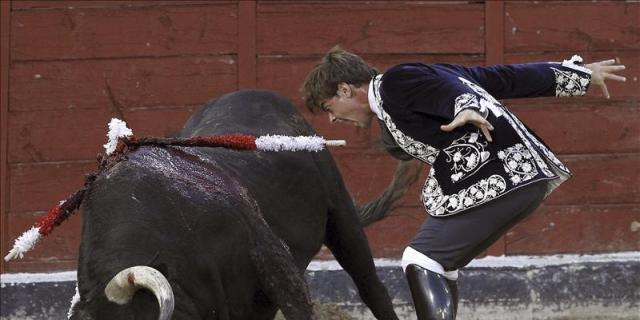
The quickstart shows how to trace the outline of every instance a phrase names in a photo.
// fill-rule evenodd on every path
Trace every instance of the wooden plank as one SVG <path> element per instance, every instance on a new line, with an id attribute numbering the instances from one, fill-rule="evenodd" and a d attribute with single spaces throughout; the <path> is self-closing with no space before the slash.
<path id="1" fill-rule="evenodd" d="M 561 61 L 565 59 L 569 59 L 573 54 L 580 54 L 583 58 L 585 63 L 588 63 L 615 58 L 619 58 L 622 64 L 625 64 L 626 70 L 619 73 L 627 78 L 627 82 L 608 81 L 607 85 L 612 96 L 610 100 L 605 100 L 599 87 L 590 87 L 586 97 L 574 98 L 564 98 L 554 99 L 554 103 L 566 103 L 587 102 L 604 104 L 624 101 L 636 103 L 640 98 L 640 50 L 617 51 L 613 50 L 611 51 L 558 51 L 544 54 L 536 53 L 506 54 L 506 63 L 523 63 L 543 61 Z M 536 99 L 527 99 L 521 100 L 511 99 L 508 103 L 543 104 L 548 103 L 548 101 Z"/>
<path id="2" fill-rule="evenodd" d="M 58 271 L 72 271 L 77 269 L 77 259 L 70 260 L 57 260 L 53 262 L 46 260 L 39 260 L 27 262 L 21 261 L 11 261 L 6 268 L 6 272 L 11 273 L 33 272 L 34 273 L 46 273 Z"/>
<path id="3" fill-rule="evenodd" d="M 634 251 L 640 249 L 640 238 L 636 235 L 640 230 L 638 226 L 640 222 L 640 208 L 639 204 L 617 205 L 610 205 L 586 206 L 582 205 L 564 206 L 543 205 L 522 222 L 506 233 L 506 255 L 533 254 L 583 253 L 627 251 Z M 391 257 L 400 258 L 403 250 L 407 243 L 412 240 L 419 228 L 425 220 L 426 216 L 421 207 L 403 207 L 394 211 L 393 215 L 367 228 L 366 233 L 373 252 L 376 257 Z"/>
<path id="4" fill-rule="evenodd" d="M 77 178 L 82 178 L 82 173 L 91 171 L 95 166 L 90 163 L 82 163 L 75 166 L 69 164 L 57 168 L 53 165 L 41 165 L 33 166 L 21 165 L 21 171 L 11 172 L 13 189 L 17 190 L 16 199 L 10 202 L 21 206 L 14 208 L 21 211 L 46 210 L 53 204 L 81 185 L 81 181 L 70 181 Z M 389 157 L 374 159 L 358 153 L 352 155 L 352 159 L 345 159 L 338 154 L 338 163 L 344 161 L 347 165 L 340 168 L 352 193 L 357 201 L 361 203 L 375 198 L 387 184 L 392 173 L 393 165 L 384 166 L 384 162 L 394 163 Z M 379 224 L 382 229 L 392 227 L 405 232 L 404 237 L 389 236 L 397 239 L 392 242 L 393 246 L 384 247 L 378 251 L 380 255 L 387 255 L 392 253 L 400 243 L 405 243 L 412 234 L 407 231 L 418 228 L 419 222 L 423 220 L 424 214 L 420 206 L 417 193 L 413 193 L 403 199 L 404 204 L 410 208 L 403 208 L 393 213 L 399 215 L 399 221 L 385 221 Z M 612 185 L 616 188 L 608 188 L 607 193 L 616 194 L 630 186 L 639 186 L 635 165 L 632 169 L 616 170 L 620 176 L 636 175 L 635 181 L 620 181 L 616 184 L 610 184 L 615 179 L 603 180 L 597 177 L 590 180 L 601 181 L 605 186 Z M 596 203 L 597 196 L 603 194 L 602 190 L 579 187 L 572 196 L 584 196 L 572 203 Z M 600 199 L 604 203 L 624 203 L 625 199 L 616 199 L 620 195 L 614 195 L 612 199 Z M 571 164 L 576 175 L 575 180 L 589 172 L 577 169 L 575 164 Z M 635 190 L 635 194 L 631 194 L 626 201 L 637 201 L 639 191 Z M 386 238 L 378 239 L 376 243 L 382 244 L 392 241 Z M 414 187 L 418 187 L 422 185 L 424 177 L 421 177 Z M 557 193 L 568 187 L 571 181 L 559 189 Z M 414 216 L 404 217 L 406 211 Z M 556 203 L 559 201 L 548 200 L 548 204 Z M 598 164 L 596 171 L 600 172 L 602 168 Z M 620 165 L 613 164 L 612 167 L 620 168 Z M 44 181 L 40 177 L 51 177 Z M 595 161 L 591 158 L 587 163 Z M 633 161 L 636 157 L 629 157 Z M 53 167 L 50 171 L 47 167 Z M 588 201 L 584 199 L 594 198 Z M 375 234 L 375 230 L 370 233 Z"/>
<path id="5" fill-rule="evenodd" d="M 504 237 L 506 248 L 505 254 L 510 255 L 529 254 L 533 255 L 567 253 L 584 253 L 628 251 L 640 250 L 640 239 L 637 234 L 640 230 L 640 206 L 636 204 L 586 206 L 582 205 L 564 206 L 543 205 L 522 222 L 507 232 Z M 374 256 L 388 258 L 400 258 L 407 243 L 413 239 L 420 227 L 428 218 L 421 207 L 401 207 L 393 212 L 391 216 L 365 229 Z M 329 251 L 321 253 L 320 258 L 331 258 Z"/>
<path id="6" fill-rule="evenodd" d="M 44 270 L 50 271 L 55 269 L 60 270 L 56 265 L 61 264 L 65 265 L 69 261 L 77 260 L 79 246 L 81 233 L 81 214 L 77 212 L 72 217 L 59 226 L 50 234 L 39 241 L 32 251 L 30 251 L 21 259 L 17 260 L 13 260 L 7 263 L 7 269 L 16 269 L 22 272 L 28 271 L 20 268 L 26 265 L 32 265 L 29 269 L 33 270 L 35 264 L 48 265 Z M 9 216 L 8 238 L 12 240 L 18 237 L 25 231 L 31 228 L 37 219 L 47 212 L 11 212 Z"/>
<path id="7" fill-rule="evenodd" d="M 257 84 L 259 88 L 277 91 L 285 95 L 297 106 L 303 111 L 307 111 L 303 104 L 301 89 L 304 79 L 313 66 L 320 61 L 322 55 L 308 56 L 298 56 L 286 55 L 277 57 L 269 56 L 259 56 L 258 60 L 257 79 Z M 410 54 L 392 55 L 366 54 L 361 56 L 372 66 L 376 68 L 381 72 L 394 65 L 405 62 L 441 63 L 445 62 L 466 65 L 475 65 L 482 64 L 484 60 L 483 55 L 442 55 Z M 326 115 L 320 114 L 321 119 L 326 119 Z"/>
<path id="8" fill-rule="evenodd" d="M 352 197 L 357 203 L 362 204 L 372 200 L 379 196 L 388 185 L 392 178 L 395 169 L 397 165 L 397 160 L 390 156 L 383 150 L 346 150 L 332 150 L 335 159 L 346 185 Z M 400 202 L 403 206 L 419 207 L 422 212 L 425 213 L 420 200 L 420 194 L 426 178 L 430 169 L 428 165 L 424 165 L 416 182 L 410 186 L 407 192 Z"/>
<path id="9" fill-rule="evenodd" d="M 384 151 L 372 152 L 332 152 L 348 189 L 354 201 L 360 204 L 373 200 L 381 194 L 390 182 L 398 161 L 384 153 Z M 422 206 L 415 194 L 412 191 L 408 197 L 406 197 L 401 201 L 403 205 L 410 206 Z M 428 170 L 426 165 L 422 170 L 419 179 L 411 189 L 415 192 L 423 186 Z"/>
<path id="10" fill-rule="evenodd" d="M 640 109 L 624 104 L 616 104 L 603 106 L 591 104 L 571 105 L 519 106 L 513 109 L 514 113 L 531 128 L 558 154 L 626 153 L 640 151 L 640 128 L 636 124 L 640 122 Z M 379 127 L 375 121 L 370 129 L 361 129 L 328 122 L 326 114 L 319 113 L 309 117 L 310 123 L 319 134 L 331 139 L 346 139 L 348 144 L 345 150 L 351 150 L 361 152 L 379 149 Z"/>
<path id="11" fill-rule="evenodd" d="M 566 1 L 559 2 L 555 1 L 525 2 L 506 2 L 506 18 L 505 39 L 507 52 L 546 51 L 557 51 L 561 50 L 578 51 L 590 51 L 620 49 L 640 49 L 640 32 L 638 32 L 638 21 L 640 21 L 640 3 L 634 2 L 600 2 L 596 5 L 590 2 Z"/>
<path id="12" fill-rule="evenodd" d="M 108 122 L 113 117 L 119 117 L 105 108 L 103 109 L 92 109 L 40 111 L 12 113 L 9 125 L 11 142 L 9 153 L 9 163 L 19 163 L 95 159 L 97 154 L 104 151 L 102 145 L 107 142 Z"/>
<path id="13" fill-rule="evenodd" d="M 186 105 L 199 105 L 211 98 L 236 89 L 236 56 L 217 56 L 149 58 L 139 59 L 36 62 L 14 63 L 11 74 L 10 107 L 12 111 L 25 111 L 58 109 L 63 110 L 73 109 L 102 108 L 126 110 L 150 107 L 172 107 Z"/>
<path id="14" fill-rule="evenodd" d="M 22 164 L 12 165 L 10 169 L 10 180 L 11 190 L 10 195 L 11 211 L 46 211 L 83 185 L 85 174 L 95 171 L 98 165 L 92 160 L 85 161 Z M 395 167 L 395 160 L 387 156 L 367 156 L 360 153 L 346 157 L 342 155 L 337 155 L 338 161 L 341 165 L 341 170 L 347 184 L 357 201 L 362 202 L 369 201 L 379 195 L 389 183 Z M 417 193 L 424 182 L 425 170 L 420 179 L 412 189 L 413 193 L 409 195 L 407 205 L 419 205 Z M 364 177 L 357 175 L 365 173 Z"/>
<path id="15" fill-rule="evenodd" d="M 574 105 L 554 105 L 554 104 L 535 106 L 518 105 L 511 110 L 553 149 L 558 154 L 620 153 L 640 151 L 640 108 L 630 103 L 616 103 L 608 104 L 587 103 Z"/>
<path id="16" fill-rule="evenodd" d="M 630 152 L 637 151 L 640 146 L 639 129 L 635 124 L 640 116 L 640 110 L 632 105 L 611 105 L 586 104 L 582 105 L 560 105 L 526 106 L 518 105 L 512 109 L 544 139 L 558 153 Z M 42 110 L 31 112 L 14 112 L 9 123 L 11 140 L 10 162 L 50 161 L 92 159 L 95 152 L 103 142 L 106 123 L 111 116 L 115 116 L 111 101 L 102 103 L 102 109 L 91 111 L 82 109 Z M 160 109 L 150 114 L 139 113 L 141 122 L 130 124 L 137 134 L 165 135 L 173 132 L 181 126 L 195 106 L 185 109 L 179 105 L 174 108 Z M 324 113 L 314 115 L 306 114 L 312 125 L 320 134 L 330 138 L 341 138 L 349 140 L 349 148 L 369 148 L 379 140 L 377 123 L 369 130 L 354 130 L 348 126 L 329 123 Z M 127 108 L 128 103 L 121 102 L 126 120 L 133 116 L 130 111 L 140 112 L 144 110 L 137 107 Z M 161 90 L 161 84 L 153 89 L 143 89 L 143 98 L 156 92 L 167 93 Z M 53 145 L 50 142 L 53 136 L 55 141 L 77 141 L 74 145 L 67 144 Z M 200 96 L 200 104 L 210 97 L 204 96 L 210 91 L 203 87 Z M 152 131 L 141 131 L 150 122 L 157 127 Z M 157 117 L 158 121 L 143 121 L 146 116 Z M 128 90 L 129 86 L 124 83 L 118 86 L 123 90 Z M 120 90 L 111 89 L 115 96 L 121 96 Z M 168 104 L 181 103 L 172 97 Z M 168 123 L 161 118 L 162 114 L 167 114 Z M 185 94 L 183 90 L 176 90 L 176 94 Z M 124 100 L 131 101 L 137 98 L 126 98 L 126 92 Z M 186 93 L 185 98 L 189 98 L 195 95 Z M 163 100 L 158 100 L 154 103 L 164 104 Z M 601 128 L 597 132 L 591 128 Z M 185 101 L 192 104 L 197 101 Z M 176 82 L 175 86 L 183 85 Z M 279 78 L 274 78 L 276 84 Z M 90 107 L 101 106 L 97 104 Z"/>
<path id="17" fill-rule="evenodd" d="M 137 135 L 142 136 L 157 136 L 166 137 L 175 135 L 179 132 L 195 110 L 199 109 L 202 106 L 198 105 L 196 106 L 188 106 L 176 108 L 156 109 L 145 109 L 134 110 L 126 114 L 127 122 Z"/>
<path id="18" fill-rule="evenodd" d="M 102 0 L 98 1 L 74 0 L 76 1 L 60 1 L 56 0 L 50 1 L 45 0 L 29 1 L 21 0 L 14 3 L 12 7 L 13 10 L 55 9 L 66 9 L 71 10 L 81 8 L 121 7 L 161 6 L 173 6 L 196 5 L 207 5 L 223 3 L 232 3 L 236 1 L 211 0 L 207 1 L 195 1 L 191 0 L 187 1 L 169 1 L 165 0 L 145 1 L 138 0 L 130 1 L 117 0 L 107 1 Z"/>
<path id="19" fill-rule="evenodd" d="M 544 206 L 539 209 L 527 219 L 507 233 L 507 251 L 509 255 L 522 254 L 592 253 L 601 252 L 635 251 L 640 249 L 640 239 L 638 235 L 640 222 L 640 204 L 593 206 L 585 205 L 561 206 Z"/>
<path id="20" fill-rule="evenodd" d="M 640 158 L 636 152 L 626 154 L 602 154 L 571 156 L 564 156 L 560 158 L 573 171 L 573 177 L 559 188 L 547 199 L 545 203 L 558 205 L 632 203 L 640 199 L 640 173 L 637 169 L 640 165 Z M 358 201 L 369 201 L 383 191 L 395 167 L 394 159 L 381 152 L 363 152 L 363 150 L 332 151 L 335 157 L 346 183 L 350 191 Z M 419 180 L 410 190 L 404 199 L 406 205 L 422 205 L 418 200 L 427 174 L 426 168 Z"/>
<path id="21" fill-rule="evenodd" d="M 7 176 L 8 162 L 8 119 L 9 101 L 8 97 L 9 87 L 10 61 L 10 40 L 11 4 L 8 0 L 0 2 L 0 100 L 0 234 L 0 251 L 7 253 L 5 243 L 6 243 L 7 225 L 6 227 L 8 203 L 7 201 L 8 187 L 8 180 Z M 3 260 L 0 260 L 0 273 L 5 272 L 5 264 Z"/>
<path id="22" fill-rule="evenodd" d="M 95 171 L 98 163 L 94 160 L 89 161 L 48 163 L 25 165 L 11 165 L 9 173 L 10 190 L 9 199 L 9 208 L 10 212 L 22 212 L 47 211 L 74 192 L 81 188 L 84 184 L 85 178 L 85 174 Z"/>
<path id="23" fill-rule="evenodd" d="M 365 228 L 366 233 L 370 248 L 374 257 L 379 258 L 389 258 L 400 259 L 404 250 L 408 244 L 415 236 L 419 229 L 426 220 L 428 216 L 422 207 L 414 206 L 401 206 L 393 211 L 385 219 L 375 223 Z M 329 250 L 323 246 L 314 259 L 328 260 L 329 259 L 335 259 Z"/>
<path id="24" fill-rule="evenodd" d="M 627 65 L 627 69 L 622 73 L 629 79 L 624 83 L 610 81 L 608 86 L 612 94 L 612 100 L 604 100 L 597 88 L 590 90 L 587 97 L 573 98 L 553 98 L 515 99 L 505 100 L 505 105 L 509 106 L 522 104 L 529 105 L 567 104 L 586 103 L 618 103 L 625 102 L 631 104 L 637 103 L 640 93 L 640 51 L 610 51 L 608 52 L 587 52 L 582 55 L 585 61 L 595 61 L 618 57 Z M 307 56 L 285 55 L 281 56 L 260 56 L 258 60 L 258 87 L 278 91 L 290 98 L 295 104 L 301 106 L 302 102 L 300 88 L 307 74 L 320 59 L 321 55 Z M 362 57 L 378 70 L 383 71 L 389 67 L 402 62 L 449 63 L 471 66 L 486 64 L 483 55 L 437 55 L 417 54 L 391 55 L 363 54 Z M 544 61 L 559 61 L 570 58 L 573 52 L 555 52 L 546 54 L 510 54 L 505 57 L 505 63 L 522 63 Z"/>
<path id="25" fill-rule="evenodd" d="M 97 153 L 104 153 L 103 144 L 107 142 L 108 123 L 112 117 L 124 118 L 129 126 L 137 136 L 170 136 L 178 132 L 192 113 L 197 107 L 187 107 L 152 109 L 138 109 L 131 111 L 126 110 L 120 116 L 107 109 L 40 110 L 29 112 L 18 112 L 12 113 L 9 123 L 9 138 L 11 142 L 9 150 L 9 163 L 16 163 L 63 161 L 86 160 L 95 159 Z"/>
<path id="26" fill-rule="evenodd" d="M 503 1 L 487 1 L 485 4 L 485 26 L 486 30 L 485 39 L 485 47 L 486 63 L 487 65 L 504 63 L 504 14 L 505 16 L 504 8 L 505 6 Z"/>
<path id="27" fill-rule="evenodd" d="M 161 56 L 230 54 L 236 52 L 237 32 L 237 6 L 232 4 L 203 6 L 181 6 L 128 8 L 82 9 L 61 11 L 57 10 L 14 11 L 12 22 L 12 55 L 14 60 L 47 60 Z"/>
<path id="28" fill-rule="evenodd" d="M 256 87 L 256 65 L 257 61 L 256 50 L 256 1 L 243 1 L 239 3 L 238 13 L 239 17 L 238 30 L 238 88 L 240 89 Z"/>
<path id="29" fill-rule="evenodd" d="M 380 53 L 482 53 L 484 49 L 484 10 L 482 4 L 441 3 L 433 4 L 426 2 L 386 2 L 357 2 L 343 3 L 339 2 L 307 3 L 281 3 L 259 2 L 258 7 L 257 48 L 259 54 L 279 55 L 286 54 L 318 54 L 323 53 L 336 44 L 355 52 Z"/>
<path id="30" fill-rule="evenodd" d="M 630 153 L 626 154 L 614 154 L 567 156 L 560 158 L 573 172 L 574 176 L 559 188 L 545 201 L 549 204 L 563 205 L 584 204 L 611 204 L 636 203 L 640 197 L 640 158 L 638 153 Z"/>
<path id="31" fill-rule="evenodd" d="M 374 257 L 389 258 L 393 258 L 400 259 L 405 248 L 414 237 L 424 222 L 428 219 L 427 215 L 422 207 L 402 207 L 393 211 L 390 216 L 366 228 L 365 231 Z"/>

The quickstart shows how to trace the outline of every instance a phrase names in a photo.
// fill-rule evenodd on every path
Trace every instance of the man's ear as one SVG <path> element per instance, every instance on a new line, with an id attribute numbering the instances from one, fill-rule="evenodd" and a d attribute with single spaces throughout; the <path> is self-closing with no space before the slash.
<path id="1" fill-rule="evenodd" d="M 337 95 L 338 96 L 342 98 L 350 98 L 352 95 L 353 94 L 352 89 L 350 85 L 344 82 L 342 82 L 338 84 Z"/>

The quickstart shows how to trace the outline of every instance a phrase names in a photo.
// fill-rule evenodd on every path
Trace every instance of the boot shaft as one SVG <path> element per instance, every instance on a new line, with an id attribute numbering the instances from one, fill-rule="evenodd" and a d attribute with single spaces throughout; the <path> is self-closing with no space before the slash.
<path id="1" fill-rule="evenodd" d="M 454 320 L 457 306 L 454 301 L 452 289 L 444 276 L 426 269 L 414 264 L 409 264 L 405 271 L 414 303 L 415 308 L 418 320 Z M 457 301 L 457 286 L 455 286 L 455 295 Z"/>

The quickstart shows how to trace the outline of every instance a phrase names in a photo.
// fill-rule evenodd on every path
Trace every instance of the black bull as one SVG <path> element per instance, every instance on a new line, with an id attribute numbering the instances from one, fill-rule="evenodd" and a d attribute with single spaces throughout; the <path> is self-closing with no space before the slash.
<path id="1" fill-rule="evenodd" d="M 362 299 L 378 319 L 396 319 L 389 296 L 376 274 L 371 254 L 354 205 L 329 152 L 266 152 L 238 151 L 221 148 L 201 148 L 144 146 L 130 152 L 125 160 L 99 175 L 87 193 L 82 204 L 83 220 L 78 272 L 78 286 L 81 299 L 73 308 L 73 319 L 158 319 L 159 309 L 155 296 L 147 290 L 139 290 L 128 304 L 121 305 L 108 301 L 105 295 L 105 286 L 120 270 L 137 265 L 150 266 L 161 272 L 168 281 L 175 297 L 174 319 L 272 319 L 279 308 L 288 319 L 312 319 L 311 302 L 302 274 L 309 262 L 324 244 L 330 249 L 339 263 L 355 282 Z M 208 103 L 191 117 L 179 135 L 183 137 L 242 133 L 256 136 L 274 134 L 295 136 L 316 134 L 286 98 L 266 91 L 247 90 L 229 94 Z M 399 198 L 397 190 L 391 196 L 388 192 L 370 207 L 378 219 Z"/>

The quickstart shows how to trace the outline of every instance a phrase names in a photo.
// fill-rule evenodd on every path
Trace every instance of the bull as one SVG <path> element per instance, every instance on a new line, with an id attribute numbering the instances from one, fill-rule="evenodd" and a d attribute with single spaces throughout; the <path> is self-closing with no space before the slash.
<path id="1" fill-rule="evenodd" d="M 309 319 L 314 317 L 308 291 L 302 273 L 323 244 L 329 248 L 339 263 L 353 280 L 363 301 L 378 319 L 397 319 L 387 292 L 377 276 L 368 244 L 361 225 L 380 219 L 401 196 L 410 180 L 405 169 L 403 183 L 395 180 L 383 196 L 357 211 L 329 152 L 250 152 L 219 148 L 142 146 L 130 152 L 127 159 L 100 173 L 85 194 L 81 209 L 83 216 L 78 268 L 78 289 L 81 299 L 71 307 L 72 319 L 248 319 L 272 319 L 279 308 L 287 319 Z M 285 97 L 268 91 L 244 90 L 228 94 L 210 102 L 193 114 L 177 136 L 184 137 L 241 133 L 252 135 L 315 135 L 314 131 Z M 139 286 L 149 289 L 135 292 Z"/>

